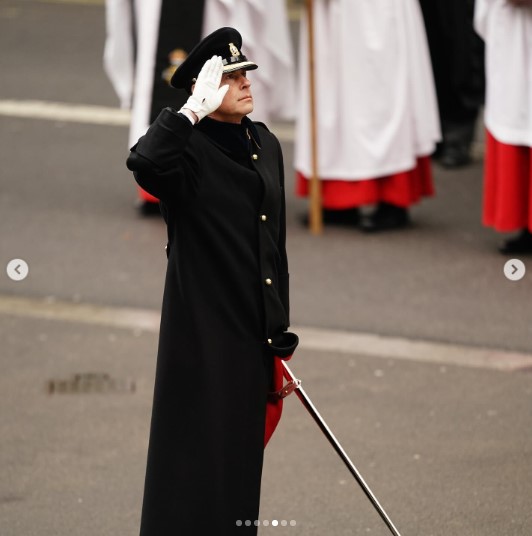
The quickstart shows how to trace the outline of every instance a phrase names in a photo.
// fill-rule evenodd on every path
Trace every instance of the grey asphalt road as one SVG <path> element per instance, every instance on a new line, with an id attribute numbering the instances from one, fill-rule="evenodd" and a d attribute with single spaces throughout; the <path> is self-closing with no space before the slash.
<path id="1" fill-rule="evenodd" d="M 505 352 L 519 352 L 532 360 L 532 259 L 522 258 L 529 270 L 521 282 L 509 282 L 502 273 L 506 258 L 495 251 L 501 237 L 480 225 L 482 160 L 462 171 L 450 172 L 435 168 L 437 195 L 412 210 L 414 225 L 406 231 L 366 237 L 355 229 L 327 229 L 322 237 L 312 237 L 298 222 L 307 205 L 291 193 L 293 142 L 283 141 L 288 188 L 288 236 L 292 289 L 292 323 L 297 325 L 447 345 L 455 363 L 399 360 L 393 348 L 377 357 L 369 349 L 326 352 L 306 347 L 294 357 L 293 368 L 403 535 L 529 536 L 532 532 L 530 501 L 532 494 L 532 385 L 529 365 L 507 372 L 460 363 L 460 352 L 475 347 L 504 359 Z M 142 219 L 134 209 L 135 189 L 124 163 L 127 153 L 127 127 L 21 117 L 0 115 L 0 268 L 16 257 L 29 262 L 29 278 L 16 283 L 0 272 L 0 439 L 0 535 L 7 536 L 94 534 L 118 536 L 137 533 L 146 451 L 157 336 L 153 329 L 67 315 L 82 305 L 120 312 L 124 308 L 156 312 L 160 306 L 165 265 L 165 230 L 160 218 Z M 104 6 L 97 0 L 72 1 L 0 0 L 0 102 L 34 100 L 115 107 L 118 102 L 103 72 Z M 260 534 L 388 534 L 385 527 L 294 396 L 286 402 L 284 419 L 266 452 L 261 520 Z M 48 393 L 48 381 L 64 381 L 79 373 L 107 374 L 117 382 L 135 382 L 135 392 Z M 23 305 L 17 313 L 1 306 L 14 298 Z M 47 304 L 51 315 L 35 313 L 40 303 Z"/>

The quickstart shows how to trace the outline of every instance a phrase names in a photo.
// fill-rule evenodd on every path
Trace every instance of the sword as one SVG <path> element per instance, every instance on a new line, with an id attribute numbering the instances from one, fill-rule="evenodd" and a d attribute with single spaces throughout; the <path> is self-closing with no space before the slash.
<path id="1" fill-rule="evenodd" d="M 284 398 L 292 392 L 295 392 L 297 396 L 319 427 L 358 483 L 367 497 L 373 505 L 384 522 L 394 536 L 401 536 L 399 532 L 355 466 L 350 459 L 347 454 L 305 392 L 301 386 L 301 380 L 295 378 L 285 360 L 281 360 L 284 368 L 283 373 L 288 382 L 278 393 L 279 398 Z"/>

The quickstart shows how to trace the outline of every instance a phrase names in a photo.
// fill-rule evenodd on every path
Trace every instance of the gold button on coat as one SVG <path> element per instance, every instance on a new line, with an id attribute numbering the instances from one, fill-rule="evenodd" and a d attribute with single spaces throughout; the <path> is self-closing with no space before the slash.
<path id="1" fill-rule="evenodd" d="M 263 214 L 262 216 L 261 214 L 261 221 L 267 221 L 267 216 Z"/>
<path id="2" fill-rule="evenodd" d="M 257 160 L 258 159 L 258 155 L 257 154 L 253 154 L 252 157 L 253 160 Z"/>
<path id="3" fill-rule="evenodd" d="M 272 280 L 270 278 L 266 278 L 268 279 L 265 279 L 265 284 L 269 286 L 270 285 L 272 284 Z"/>
<path id="4" fill-rule="evenodd" d="M 270 346 L 273 342 L 272 339 L 268 338 L 270 339 L 267 339 L 267 342 Z"/>

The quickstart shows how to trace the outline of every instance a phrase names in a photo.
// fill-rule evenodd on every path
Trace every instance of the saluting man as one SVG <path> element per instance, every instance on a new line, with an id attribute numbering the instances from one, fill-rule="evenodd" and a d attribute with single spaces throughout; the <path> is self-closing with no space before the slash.
<path id="1" fill-rule="evenodd" d="M 168 264 L 163 304 L 150 440 L 140 536 L 174 536 L 178 534 L 257 534 L 264 445 L 275 424 L 267 413 L 267 400 L 273 380 L 279 381 L 279 358 L 290 358 L 299 340 L 295 334 L 286 331 L 289 325 L 288 268 L 285 246 L 285 210 L 283 160 L 279 142 L 262 123 L 254 123 L 246 117 L 254 108 L 248 72 L 258 67 L 241 53 L 242 41 L 239 32 L 232 28 L 221 28 L 205 38 L 193 49 L 171 78 L 172 87 L 185 89 L 192 95 L 179 111 L 165 107 L 148 131 L 132 149 L 127 164 L 139 185 L 160 200 L 168 231 Z"/>

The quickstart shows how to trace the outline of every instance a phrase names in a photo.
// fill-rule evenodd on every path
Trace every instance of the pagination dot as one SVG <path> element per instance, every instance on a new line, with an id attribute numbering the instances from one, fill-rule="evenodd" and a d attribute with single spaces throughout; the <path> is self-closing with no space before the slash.
<path id="1" fill-rule="evenodd" d="M 252 524 L 257 527 L 261 525 L 265 526 L 269 526 L 276 527 L 280 525 L 284 527 L 288 525 L 292 526 L 296 526 L 296 520 L 290 520 L 289 522 L 286 520 L 282 520 L 280 521 L 276 519 L 270 521 L 266 519 L 261 521 L 259 520 L 253 520 L 255 521 L 247 520 L 244 521 L 240 520 L 236 520 L 236 526 L 240 527 L 244 525 L 250 527 Z"/>

